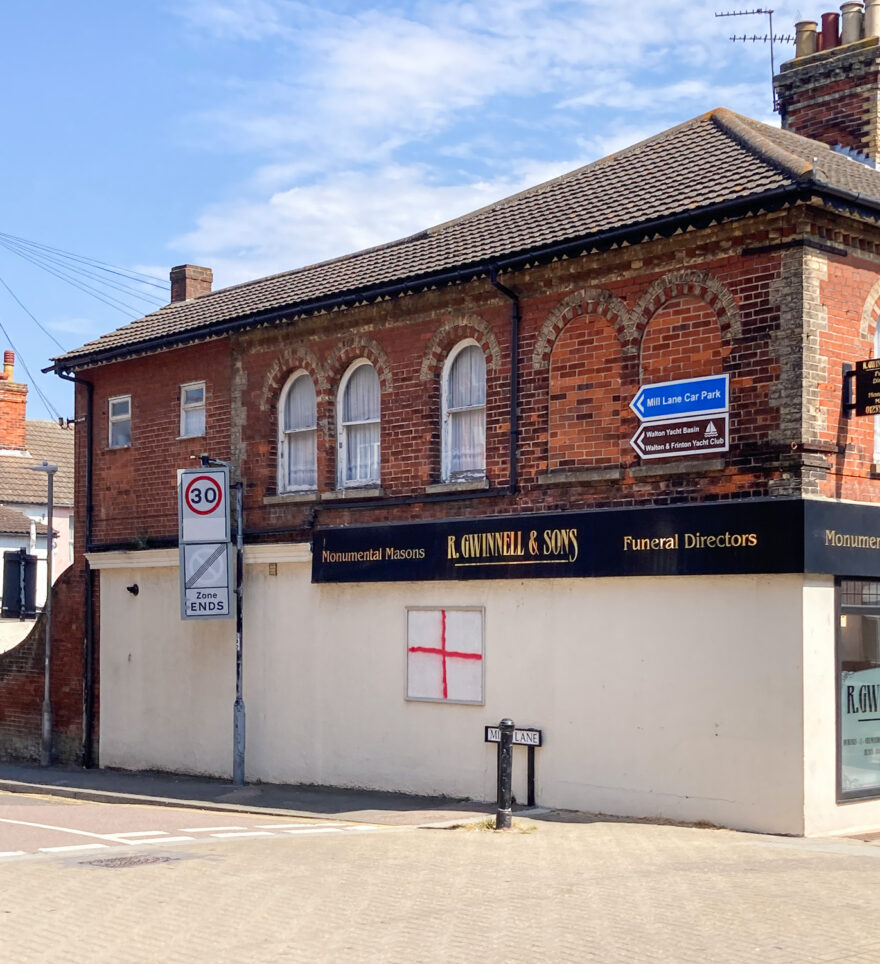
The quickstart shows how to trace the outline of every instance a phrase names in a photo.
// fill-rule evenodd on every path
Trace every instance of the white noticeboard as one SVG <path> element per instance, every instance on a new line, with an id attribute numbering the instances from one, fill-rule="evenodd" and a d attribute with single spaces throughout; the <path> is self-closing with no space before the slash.
<path id="1" fill-rule="evenodd" d="M 182 544 L 180 548 L 181 596 L 182 618 L 221 618 L 233 615 L 231 602 L 232 570 L 232 552 L 230 542 Z"/>
<path id="2" fill-rule="evenodd" d="M 181 471 L 179 482 L 179 543 L 212 542 L 226 542 L 230 540 L 229 479 L 228 468 L 211 468 L 189 469 Z"/>

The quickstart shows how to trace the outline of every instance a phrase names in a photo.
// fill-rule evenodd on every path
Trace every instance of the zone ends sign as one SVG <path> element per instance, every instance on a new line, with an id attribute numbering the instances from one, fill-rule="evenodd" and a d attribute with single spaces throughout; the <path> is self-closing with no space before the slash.
<path id="1" fill-rule="evenodd" d="M 227 467 L 189 469 L 181 471 L 179 482 L 179 538 L 181 543 L 208 542 L 218 543 L 230 540 L 229 475 Z"/>

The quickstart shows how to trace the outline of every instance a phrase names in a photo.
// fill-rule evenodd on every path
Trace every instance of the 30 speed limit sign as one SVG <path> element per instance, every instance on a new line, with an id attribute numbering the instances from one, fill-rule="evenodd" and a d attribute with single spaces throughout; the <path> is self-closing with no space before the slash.
<path id="1" fill-rule="evenodd" d="M 185 470 L 180 473 L 179 502 L 180 541 L 184 543 L 199 542 L 224 542 L 230 539 L 229 490 L 228 470 L 224 467 Z"/>

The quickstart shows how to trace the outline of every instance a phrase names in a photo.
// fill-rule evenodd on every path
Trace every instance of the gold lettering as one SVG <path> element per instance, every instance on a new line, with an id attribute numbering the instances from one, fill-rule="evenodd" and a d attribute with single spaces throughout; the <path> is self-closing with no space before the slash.
<path id="1" fill-rule="evenodd" d="M 447 559 L 459 559 L 459 554 L 455 546 L 456 540 L 454 535 L 447 536 Z"/>

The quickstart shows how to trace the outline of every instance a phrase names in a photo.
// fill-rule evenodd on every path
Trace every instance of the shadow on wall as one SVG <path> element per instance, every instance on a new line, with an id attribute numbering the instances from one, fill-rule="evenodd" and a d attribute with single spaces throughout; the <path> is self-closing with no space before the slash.
<path id="1" fill-rule="evenodd" d="M 54 584 L 52 650 L 53 760 L 58 763 L 81 764 L 83 751 L 84 583 L 82 566 L 74 565 L 65 571 Z M 44 685 L 45 615 L 41 613 L 36 620 L 23 624 L 31 630 L 13 647 L 0 653 L 0 762 L 40 762 L 41 722 Z"/>

